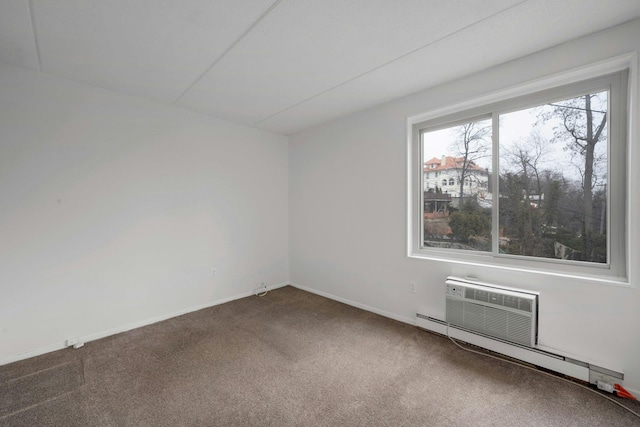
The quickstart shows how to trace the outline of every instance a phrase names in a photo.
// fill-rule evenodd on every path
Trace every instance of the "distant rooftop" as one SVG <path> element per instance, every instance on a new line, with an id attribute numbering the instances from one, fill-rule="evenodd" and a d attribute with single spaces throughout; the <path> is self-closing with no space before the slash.
<path id="1" fill-rule="evenodd" d="M 439 159 L 435 157 L 425 162 L 424 171 L 434 171 L 454 169 L 461 169 L 464 161 L 464 157 L 441 156 L 443 157 Z M 481 171 L 485 171 L 485 169 L 477 165 L 472 161 L 467 165 L 468 169 L 476 170 Z"/>

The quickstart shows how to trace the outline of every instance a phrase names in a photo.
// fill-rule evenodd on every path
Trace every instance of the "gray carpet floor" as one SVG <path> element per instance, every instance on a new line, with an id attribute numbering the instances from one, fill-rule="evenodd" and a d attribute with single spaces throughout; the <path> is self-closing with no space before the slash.
<path id="1" fill-rule="evenodd" d="M 249 297 L 89 343 L 79 350 L 67 349 L 0 367 L 0 426 L 505 426 L 640 426 L 640 420 L 604 398 L 568 383 L 460 349 L 446 338 L 291 287 L 283 287 L 263 297 Z M 622 402 L 640 413 L 640 403 L 626 401 Z"/>

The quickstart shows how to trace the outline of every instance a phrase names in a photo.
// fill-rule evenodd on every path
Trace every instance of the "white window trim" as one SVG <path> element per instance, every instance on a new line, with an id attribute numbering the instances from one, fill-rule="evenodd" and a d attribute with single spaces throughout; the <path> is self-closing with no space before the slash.
<path id="1" fill-rule="evenodd" d="M 538 79 L 481 96 L 409 117 L 407 121 L 407 257 L 432 260 L 460 264 L 569 278 L 587 280 L 591 282 L 629 287 L 636 287 L 629 282 L 631 264 L 630 260 L 636 259 L 638 255 L 632 245 L 633 237 L 636 233 L 631 223 L 632 215 L 631 211 L 639 188 L 634 183 L 635 170 L 630 167 L 634 157 L 631 149 L 637 145 L 636 126 L 637 122 L 638 56 L 636 51 L 585 66 Z M 588 268 L 551 268 L 553 264 L 543 259 L 522 260 L 476 254 L 462 251 L 443 251 L 422 249 L 418 230 L 422 229 L 418 216 L 421 200 L 417 186 L 423 182 L 418 162 L 422 163 L 419 147 L 420 143 L 419 132 L 414 132 L 415 125 L 424 122 L 520 97 L 618 72 L 629 69 L 626 97 L 627 108 L 626 141 L 627 161 L 626 192 L 625 257 L 624 270 L 613 276 L 608 269 Z"/>

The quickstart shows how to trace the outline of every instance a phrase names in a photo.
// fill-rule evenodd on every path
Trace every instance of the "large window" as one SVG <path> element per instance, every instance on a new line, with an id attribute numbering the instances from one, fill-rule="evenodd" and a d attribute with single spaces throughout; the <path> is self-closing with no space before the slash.
<path id="1" fill-rule="evenodd" d="M 410 255 L 472 261 L 521 268 L 531 268 L 566 273 L 620 278 L 626 276 L 625 225 L 627 126 L 627 71 L 614 73 L 537 91 L 427 118 L 410 120 L 410 144 L 412 193 L 410 207 Z"/>

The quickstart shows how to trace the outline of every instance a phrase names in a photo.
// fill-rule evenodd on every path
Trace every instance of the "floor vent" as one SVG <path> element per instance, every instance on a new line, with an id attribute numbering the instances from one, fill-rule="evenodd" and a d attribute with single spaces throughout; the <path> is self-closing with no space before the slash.
<path id="1" fill-rule="evenodd" d="M 538 293 L 520 290 L 453 277 L 448 277 L 446 281 L 446 322 L 454 326 L 492 337 L 534 348 L 537 343 L 537 333 Z"/>

